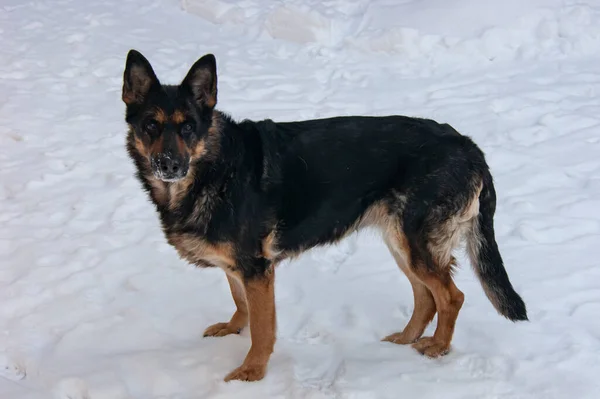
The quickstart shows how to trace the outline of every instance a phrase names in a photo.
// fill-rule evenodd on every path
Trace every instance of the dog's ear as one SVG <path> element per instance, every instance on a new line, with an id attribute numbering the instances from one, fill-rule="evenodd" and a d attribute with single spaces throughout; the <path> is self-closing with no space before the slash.
<path id="1" fill-rule="evenodd" d="M 127 56 L 123 80 L 122 100 L 128 105 L 136 103 L 141 104 L 152 88 L 160 84 L 148 60 L 139 52 L 135 50 L 130 50 Z"/>
<path id="2" fill-rule="evenodd" d="M 181 86 L 190 90 L 197 105 L 205 107 L 210 109 L 214 108 L 217 102 L 217 79 L 216 60 L 214 54 L 207 54 L 195 62 L 182 82 Z"/>

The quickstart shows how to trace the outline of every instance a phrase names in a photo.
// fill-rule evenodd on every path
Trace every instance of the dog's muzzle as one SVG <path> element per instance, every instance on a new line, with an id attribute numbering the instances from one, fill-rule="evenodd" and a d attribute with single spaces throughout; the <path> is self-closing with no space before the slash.
<path id="1" fill-rule="evenodd" d="M 171 182 L 179 180 L 186 176 L 189 166 L 189 161 L 170 156 L 166 154 L 160 154 L 155 156 L 151 157 L 151 165 L 154 175 L 158 178 L 164 181 Z"/>

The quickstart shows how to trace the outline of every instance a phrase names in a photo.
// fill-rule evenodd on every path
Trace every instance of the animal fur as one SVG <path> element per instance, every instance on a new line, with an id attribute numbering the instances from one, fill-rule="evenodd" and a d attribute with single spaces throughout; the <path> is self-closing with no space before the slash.
<path id="1" fill-rule="evenodd" d="M 467 240 L 471 261 L 488 298 L 499 313 L 511 320 L 527 320 L 525 304 L 510 283 L 494 238 L 495 188 L 483 153 L 469 137 L 460 134 L 450 126 L 426 119 L 398 116 L 375 117 L 357 116 L 280 123 L 270 120 L 237 122 L 217 109 L 217 74 L 215 57 L 209 54 L 196 61 L 180 85 L 161 85 L 147 59 L 134 49 L 127 56 L 122 96 L 126 106 L 127 150 L 137 169 L 137 176 L 156 207 L 166 238 L 186 261 L 200 267 L 221 267 L 226 273 L 237 309 L 230 321 L 208 327 L 204 335 L 221 336 L 241 331 L 250 322 L 252 345 L 243 364 L 225 379 L 256 380 L 263 378 L 275 341 L 274 269 L 278 262 L 317 246 L 335 243 L 354 231 L 370 225 L 380 229 L 392 255 L 411 283 L 415 299 L 413 316 L 404 330 L 384 338 L 393 343 L 412 344 L 418 351 L 432 357 L 444 355 L 449 350 L 456 319 L 465 297 L 452 281 L 453 251 L 463 238 Z M 437 311 L 437 327 L 432 337 L 420 337 Z"/>

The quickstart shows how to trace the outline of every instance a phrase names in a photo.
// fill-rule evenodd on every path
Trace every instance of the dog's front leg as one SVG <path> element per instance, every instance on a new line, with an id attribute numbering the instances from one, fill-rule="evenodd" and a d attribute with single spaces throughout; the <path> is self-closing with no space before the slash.
<path id="1" fill-rule="evenodd" d="M 242 365 L 227 375 L 225 381 L 235 380 L 252 381 L 260 380 L 264 377 L 269 359 L 273 350 L 276 338 L 276 316 L 274 292 L 274 270 L 270 264 L 263 272 L 248 278 L 243 278 L 250 323 L 251 347 Z"/>
<path id="2" fill-rule="evenodd" d="M 248 324 L 248 311 L 245 292 L 242 283 L 239 279 L 228 274 L 227 278 L 235 305 L 236 305 L 236 310 L 229 322 L 223 323 L 217 323 L 208 327 L 204 332 L 204 337 L 212 336 L 216 337 L 220 337 L 232 334 L 239 334 L 243 328 Z"/>

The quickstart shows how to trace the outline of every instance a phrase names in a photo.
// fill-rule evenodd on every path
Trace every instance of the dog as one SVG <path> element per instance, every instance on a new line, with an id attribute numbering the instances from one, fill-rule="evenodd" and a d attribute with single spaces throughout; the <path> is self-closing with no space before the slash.
<path id="1" fill-rule="evenodd" d="M 496 196 L 493 180 L 483 152 L 469 137 L 461 134 L 449 125 L 426 119 L 402 116 L 346 116 L 283 123 L 270 120 L 235 122 L 228 114 L 217 110 L 217 68 L 215 56 L 209 53 L 196 61 L 178 86 L 161 84 L 148 60 L 137 50 L 128 51 L 121 89 L 127 127 L 126 148 L 137 170 L 136 175 L 156 208 L 166 239 L 184 260 L 199 267 L 218 267 L 224 270 L 237 309 L 229 321 L 208 326 L 203 336 L 237 334 L 249 324 L 252 343 L 243 363 L 225 377 L 225 381 L 236 380 L 254 381 L 263 379 L 276 339 L 276 312 L 274 298 L 274 273 L 277 264 L 315 247 L 335 243 L 352 233 L 369 226 L 379 229 L 390 253 L 413 287 L 414 311 L 405 329 L 382 339 L 397 344 L 411 344 L 419 352 L 430 357 L 444 356 L 449 350 L 457 317 L 465 297 L 452 280 L 456 262 L 451 252 L 464 240 L 473 267 L 490 302 L 500 314 L 513 321 L 528 320 L 526 306 L 509 281 L 495 238 L 494 223 Z M 437 312 L 438 320 L 432 337 L 421 337 Z"/>

